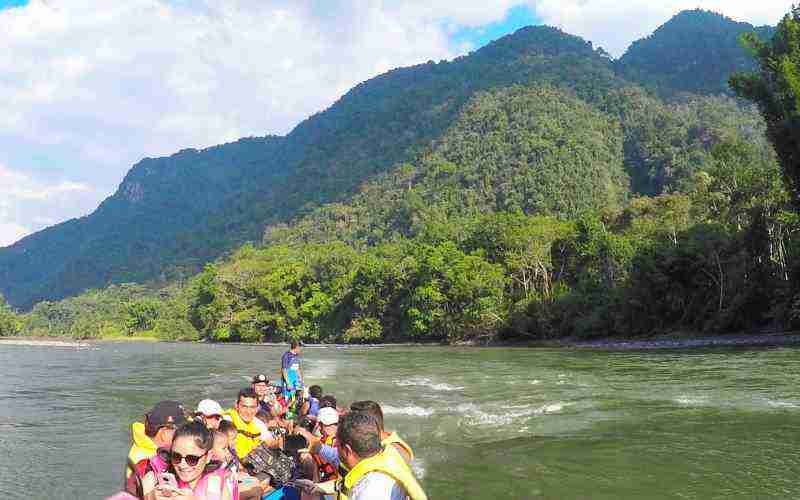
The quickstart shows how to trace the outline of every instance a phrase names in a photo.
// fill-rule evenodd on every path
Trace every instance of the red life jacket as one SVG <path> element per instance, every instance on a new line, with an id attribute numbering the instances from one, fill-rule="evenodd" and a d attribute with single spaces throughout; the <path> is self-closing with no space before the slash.
<path id="1" fill-rule="evenodd" d="M 320 473 L 320 481 L 324 482 L 329 480 L 338 479 L 338 471 L 335 466 L 325 461 L 317 454 L 311 454 L 317 466 Z M 338 448 L 338 443 L 334 435 L 322 440 L 322 443 L 331 446 Z"/>

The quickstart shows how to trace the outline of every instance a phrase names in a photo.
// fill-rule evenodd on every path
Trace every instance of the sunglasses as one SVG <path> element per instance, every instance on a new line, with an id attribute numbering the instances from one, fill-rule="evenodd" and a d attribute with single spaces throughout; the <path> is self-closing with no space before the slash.
<path id="1" fill-rule="evenodd" d="M 176 466 L 185 460 L 186 464 L 192 467 L 196 466 L 203 457 L 207 455 L 207 452 L 200 456 L 194 455 L 185 455 L 185 456 L 173 451 L 170 455 L 170 460 L 171 464 Z"/>

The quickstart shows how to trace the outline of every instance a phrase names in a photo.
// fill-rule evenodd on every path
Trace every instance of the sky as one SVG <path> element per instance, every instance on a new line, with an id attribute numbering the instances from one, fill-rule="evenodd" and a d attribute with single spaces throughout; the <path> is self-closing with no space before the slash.
<path id="1" fill-rule="evenodd" d="M 791 0 L 510 0 L 213 0 L 0 0 L 0 173 L 0 248 L 49 225 L 87 214 L 115 190 L 131 166 L 142 158 L 167 155 L 188 147 L 201 148 L 249 136 L 286 133 L 308 116 L 329 106 L 356 84 L 396 67 L 457 57 L 528 24 L 548 24 L 586 38 L 618 58 L 632 41 L 647 35 L 681 9 L 702 7 L 754 24 L 776 24 L 791 6 Z"/>

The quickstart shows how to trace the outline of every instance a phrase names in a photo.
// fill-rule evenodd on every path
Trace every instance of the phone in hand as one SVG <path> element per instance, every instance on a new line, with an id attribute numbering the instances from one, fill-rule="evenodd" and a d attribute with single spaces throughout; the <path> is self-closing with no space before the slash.
<path id="1" fill-rule="evenodd" d="M 162 472 L 157 475 L 157 485 L 163 489 L 167 489 L 178 490 L 178 486 L 177 481 L 175 477 L 172 473 L 166 472 Z"/>

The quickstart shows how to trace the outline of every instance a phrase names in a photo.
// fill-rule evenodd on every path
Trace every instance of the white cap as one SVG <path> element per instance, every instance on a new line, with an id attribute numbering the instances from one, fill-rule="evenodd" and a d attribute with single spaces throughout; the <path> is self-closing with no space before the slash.
<path id="1" fill-rule="evenodd" d="M 222 416 L 224 412 L 221 406 L 218 402 L 208 399 L 200 401 L 197 407 L 196 413 L 201 414 L 205 416 L 218 415 Z"/>
<path id="2" fill-rule="evenodd" d="M 329 407 L 325 407 L 320 409 L 317 415 L 317 420 L 324 425 L 328 425 L 337 424 L 339 420 L 339 416 L 337 410 Z"/>

